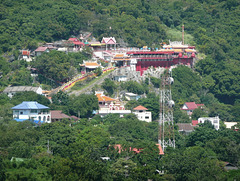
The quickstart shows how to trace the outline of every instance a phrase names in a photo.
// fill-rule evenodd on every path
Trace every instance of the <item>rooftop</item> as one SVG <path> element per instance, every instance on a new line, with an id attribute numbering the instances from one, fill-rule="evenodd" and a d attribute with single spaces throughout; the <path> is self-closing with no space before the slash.
<path id="1" fill-rule="evenodd" d="M 39 47 L 34 51 L 37 52 L 43 52 L 47 50 L 49 48 L 47 47 Z"/>
<path id="2" fill-rule="evenodd" d="M 6 87 L 3 92 L 4 93 L 17 92 L 32 91 L 36 92 L 39 87 L 25 86 L 14 86 L 12 87 Z"/>
<path id="3" fill-rule="evenodd" d="M 132 110 L 148 110 L 148 109 L 140 105 L 136 107 Z"/>
<path id="4" fill-rule="evenodd" d="M 182 110 L 188 110 L 192 110 L 196 109 L 201 106 L 204 106 L 204 104 L 197 104 L 194 102 L 185 102 L 184 106 L 185 104 L 187 108 L 187 109 L 186 108 L 182 108 Z"/>
<path id="5" fill-rule="evenodd" d="M 24 110 L 39 109 L 49 109 L 49 107 L 43 105 L 38 103 L 39 102 L 27 101 L 23 101 L 22 103 L 18 105 L 11 108 L 11 109 L 16 110 Z"/>
<path id="6" fill-rule="evenodd" d="M 116 99 L 111 98 L 107 96 L 100 94 L 96 94 L 97 98 L 98 98 L 98 102 L 107 102 L 116 101 Z"/>
<path id="7" fill-rule="evenodd" d="M 70 119 L 71 117 L 61 112 L 63 111 L 60 110 L 52 110 L 51 112 L 50 110 L 51 116 L 51 118 L 54 119 L 64 119 L 65 118 Z"/>
<path id="8" fill-rule="evenodd" d="M 178 127 L 179 127 L 179 131 L 188 131 L 186 132 L 193 131 L 194 130 L 194 126 L 190 123 L 177 123 Z"/>

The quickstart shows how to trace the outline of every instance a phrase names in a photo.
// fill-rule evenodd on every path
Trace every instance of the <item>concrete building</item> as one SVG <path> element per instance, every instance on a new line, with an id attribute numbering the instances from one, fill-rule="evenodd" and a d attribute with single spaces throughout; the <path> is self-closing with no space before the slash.
<path id="1" fill-rule="evenodd" d="M 43 91 L 41 87 L 24 86 L 14 86 L 12 87 L 8 87 L 4 89 L 3 93 L 7 94 L 9 98 L 12 98 L 14 95 L 15 94 L 19 92 L 33 91 L 34 92 L 38 94 L 42 95 Z"/>
<path id="2" fill-rule="evenodd" d="M 198 124 L 200 123 L 204 123 L 206 121 L 212 122 L 211 123 L 217 131 L 220 127 L 220 120 L 218 116 L 214 117 L 202 117 L 198 118 Z"/>
<path id="3" fill-rule="evenodd" d="M 36 123 L 51 123 L 51 115 L 49 111 L 49 107 L 43 105 L 38 103 L 39 102 L 24 101 L 24 102 L 11 108 L 13 111 L 13 117 L 16 121 L 21 122 L 27 120 L 31 120 L 35 122 Z"/>
<path id="4" fill-rule="evenodd" d="M 133 109 L 133 113 L 136 115 L 139 120 L 148 122 L 152 122 L 152 115 L 150 111 L 147 111 L 148 109 L 140 105 L 141 106 L 138 106 Z"/>

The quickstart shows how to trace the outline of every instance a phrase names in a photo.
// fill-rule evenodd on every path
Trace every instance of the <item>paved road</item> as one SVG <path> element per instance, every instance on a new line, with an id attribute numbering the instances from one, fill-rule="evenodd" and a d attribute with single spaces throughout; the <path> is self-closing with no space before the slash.
<path id="1" fill-rule="evenodd" d="M 97 84 L 98 85 L 102 84 L 102 83 L 106 77 L 107 78 L 112 72 L 116 71 L 116 69 L 114 70 L 109 74 L 108 73 L 106 74 L 98 80 L 92 84 L 91 84 L 87 87 L 84 88 L 80 90 L 77 90 L 71 91 L 71 89 L 70 89 L 66 91 L 67 93 L 68 91 L 69 95 L 74 94 L 77 96 L 84 93 L 89 92 L 91 91 L 93 87 Z"/>

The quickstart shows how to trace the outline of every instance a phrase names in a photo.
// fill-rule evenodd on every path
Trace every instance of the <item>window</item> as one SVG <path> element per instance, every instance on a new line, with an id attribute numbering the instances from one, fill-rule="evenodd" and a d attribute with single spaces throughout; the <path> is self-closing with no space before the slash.
<path id="1" fill-rule="evenodd" d="M 20 114 L 22 115 L 23 113 L 21 110 Z"/>
<path id="2" fill-rule="evenodd" d="M 149 116 L 146 116 L 145 119 L 149 119 Z"/>
<path id="3" fill-rule="evenodd" d="M 31 113 L 37 113 L 37 110 L 33 109 L 32 111 L 31 109 Z"/>

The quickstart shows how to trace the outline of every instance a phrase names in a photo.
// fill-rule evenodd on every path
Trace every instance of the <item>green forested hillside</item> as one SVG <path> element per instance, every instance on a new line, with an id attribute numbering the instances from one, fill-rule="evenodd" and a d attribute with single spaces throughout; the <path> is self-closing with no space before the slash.
<path id="1" fill-rule="evenodd" d="M 238 82 L 240 81 L 240 50 L 239 46 L 240 38 L 239 20 L 240 16 L 240 3 L 236 0 L 216 0 L 212 1 L 190 0 L 174 0 L 170 1 L 158 0 L 151 1 L 145 0 L 134 0 L 121 1 L 113 0 L 103 1 L 99 0 L 77 1 L 65 0 L 59 1 L 47 0 L 21 1 L 15 0 L 11 1 L 3 0 L 0 6 L 1 10 L 0 29 L 0 52 L 5 53 L 24 48 L 33 49 L 37 47 L 37 43 L 43 41 L 50 42 L 54 40 L 66 39 L 73 35 L 77 35 L 82 31 L 89 31 L 100 40 L 104 36 L 115 36 L 118 41 L 122 40 L 130 46 L 136 46 L 140 47 L 146 45 L 153 47 L 159 47 L 162 42 L 175 37 L 181 29 L 183 23 L 185 27 L 185 32 L 192 35 L 191 43 L 197 46 L 198 51 L 206 54 L 207 58 L 203 59 L 197 64 L 196 69 L 200 74 L 206 84 L 205 88 L 215 95 L 219 100 L 225 103 L 234 104 L 240 97 L 240 87 Z M 17 58 L 17 53 L 8 53 L 13 55 Z M 182 40 L 180 36 L 178 40 Z"/>
<path id="2" fill-rule="evenodd" d="M 183 66 L 173 69 L 174 84 L 172 86 L 172 95 L 176 105 L 174 109 L 174 122 L 190 122 L 190 118 L 179 109 L 185 101 L 192 101 L 205 104 L 206 108 L 194 110 L 192 118 L 196 119 L 201 116 L 219 116 L 222 121 L 233 121 L 240 122 L 240 24 L 240 0 L 107 0 L 0 0 L 0 68 L 1 76 L 0 83 L 1 89 L 9 85 L 32 85 L 33 80 L 27 67 L 32 66 L 39 69 L 39 82 L 52 88 L 54 83 L 71 78 L 76 69 L 76 65 L 89 58 L 89 53 L 81 52 L 75 54 L 52 51 L 48 54 L 44 54 L 31 63 L 17 60 L 20 48 L 33 50 L 42 42 L 50 42 L 55 40 L 66 39 L 83 31 L 91 32 L 99 40 L 104 36 L 115 36 L 118 42 L 123 41 L 130 46 L 140 47 L 147 45 L 152 48 L 160 47 L 162 42 L 168 43 L 168 39 L 181 41 L 181 27 L 183 23 L 187 34 L 186 42 L 196 46 L 198 51 L 204 54 L 202 59 L 198 60 L 193 69 Z M 93 110 L 98 109 L 97 97 L 93 95 L 70 96 L 65 93 L 60 92 L 52 97 L 52 104 L 47 99 L 32 92 L 17 93 L 11 100 L 5 95 L 0 95 L 0 180 L 129 180 L 240 180 L 240 170 L 225 172 L 224 167 L 227 161 L 236 166 L 240 167 L 240 132 L 232 129 L 226 129 L 222 124 L 217 132 L 210 123 L 202 124 L 187 136 L 180 134 L 175 127 L 176 149 L 166 148 L 164 156 L 160 155 L 156 145 L 158 137 L 158 122 L 141 122 L 133 115 L 128 115 L 122 118 L 117 115 L 109 115 L 103 118 L 96 116 L 91 119 Z M 13 121 L 11 107 L 23 101 L 35 101 L 48 106 L 53 110 L 61 110 L 68 115 L 81 116 L 80 122 L 65 121 L 37 126 L 29 121 L 19 122 Z M 130 109 L 140 104 L 153 111 L 153 118 L 157 120 L 159 111 L 158 96 L 150 91 L 151 86 L 157 88 L 160 84 L 160 79 L 152 78 L 142 84 L 132 81 L 116 85 L 113 81 L 106 79 L 101 86 L 110 96 L 119 90 L 125 90 L 139 94 L 145 93 L 147 96 L 136 101 L 129 101 L 126 107 Z M 113 147 L 119 143 L 122 147 L 122 153 Z M 130 148 L 140 149 L 141 153 L 132 152 Z M 164 169 L 164 176 L 158 173 Z M 12 157 L 22 158 L 23 160 L 16 159 Z M 102 158 L 109 157 L 109 161 Z"/>

